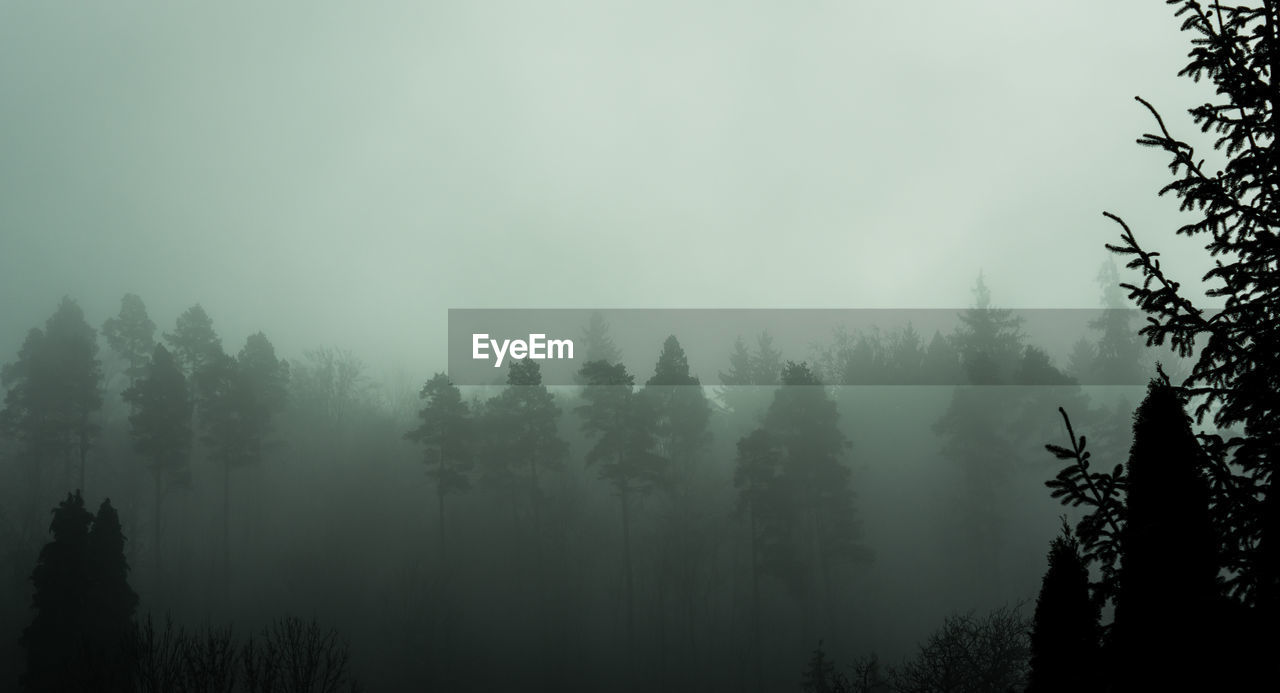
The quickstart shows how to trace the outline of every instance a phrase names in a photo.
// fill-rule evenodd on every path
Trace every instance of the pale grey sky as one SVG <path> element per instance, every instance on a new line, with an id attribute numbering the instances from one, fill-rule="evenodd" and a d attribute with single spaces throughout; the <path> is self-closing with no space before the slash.
<path id="1" fill-rule="evenodd" d="M 698 2 L 694 0 L 489 2 L 156 2 L 58 3 L 0 0 L 0 361 L 12 358 L 26 329 L 44 321 L 64 292 L 78 298 L 95 323 L 114 312 L 124 291 L 140 293 L 163 330 L 190 303 L 203 302 L 231 349 L 262 328 L 286 356 L 322 344 L 353 348 L 371 362 L 403 367 L 416 375 L 444 367 L 445 311 L 451 307 L 947 307 L 964 305 L 980 267 L 1000 304 L 1022 307 L 1097 306 L 1096 270 L 1116 230 L 1099 211 L 1120 211 L 1190 284 L 1203 264 L 1195 243 L 1171 237 L 1174 203 L 1153 198 L 1165 178 L 1164 157 L 1132 144 L 1152 123 L 1132 97 L 1138 93 L 1158 104 L 1181 135 L 1195 136 L 1184 109 L 1211 96 L 1204 86 L 1176 78 L 1188 46 L 1164 2 Z"/>

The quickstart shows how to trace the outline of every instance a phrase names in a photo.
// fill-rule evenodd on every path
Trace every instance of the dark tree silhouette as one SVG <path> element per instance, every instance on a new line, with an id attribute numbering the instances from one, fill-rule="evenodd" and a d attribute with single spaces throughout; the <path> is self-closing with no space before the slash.
<path id="1" fill-rule="evenodd" d="M 1274 87 L 1276 55 L 1280 55 L 1280 7 L 1274 1 L 1206 6 L 1191 0 L 1177 2 L 1183 30 L 1195 33 L 1189 62 L 1179 74 L 1213 82 L 1217 98 L 1189 110 L 1202 131 L 1215 133 L 1216 161 L 1209 162 L 1190 144 L 1174 137 L 1153 105 L 1138 99 L 1152 114 L 1157 131 L 1142 136 L 1137 143 L 1168 153 L 1173 180 L 1160 191 L 1180 197 L 1182 210 L 1196 212 L 1196 219 L 1176 229 L 1178 234 L 1207 237 L 1205 248 L 1217 262 L 1204 277 L 1210 296 L 1224 299 L 1223 309 L 1211 314 L 1196 304 L 1160 264 L 1157 253 L 1146 250 L 1123 219 L 1104 212 L 1122 227 L 1120 242 L 1107 248 L 1130 259 L 1126 266 L 1142 274 L 1142 283 L 1124 284 L 1130 297 L 1150 318 L 1141 331 L 1149 345 L 1170 343 L 1183 356 L 1191 356 L 1198 340 L 1202 345 L 1197 361 L 1181 387 L 1198 400 L 1197 421 L 1209 414 L 1220 430 L 1243 429 L 1243 435 L 1225 439 L 1215 432 L 1199 436 L 1207 457 L 1215 521 L 1221 530 L 1228 587 L 1241 603 L 1261 609 L 1261 620 L 1274 622 L 1280 613 L 1280 492 L 1276 492 L 1276 460 L 1280 458 L 1280 278 L 1280 246 L 1274 241 L 1280 186 L 1276 112 L 1280 95 Z"/>
<path id="2" fill-rule="evenodd" d="M 1160 687 L 1210 685 L 1204 659 L 1211 639 L 1209 628 L 1218 593 L 1216 543 L 1209 514 L 1207 482 L 1201 475 L 1202 455 L 1178 392 L 1166 382 L 1152 381 L 1146 397 L 1134 414 L 1134 438 L 1127 467 L 1126 521 L 1121 533 L 1121 557 L 1114 629 L 1119 686 Z M 1174 669 L 1166 665 L 1171 659 L 1182 663 Z"/>
<path id="3" fill-rule="evenodd" d="M 595 439 L 585 459 L 587 466 L 595 466 L 601 478 L 611 485 L 620 502 L 623 536 L 622 552 L 626 600 L 628 642 L 634 642 L 634 576 L 631 545 L 632 505 L 635 499 L 663 486 L 668 479 L 667 461 L 655 452 L 655 415 L 647 400 L 634 392 L 634 379 L 622 364 L 610 364 L 604 361 L 589 361 L 578 371 L 585 385 L 582 394 L 585 404 L 576 409 L 582 418 L 582 432 Z"/>
<path id="4" fill-rule="evenodd" d="M 54 537 L 41 552 L 32 576 L 34 620 L 23 632 L 22 643 L 27 651 L 27 666 L 21 682 L 28 691 L 64 691 L 73 690 L 128 691 L 130 668 L 123 650 L 138 600 L 127 581 L 128 567 L 124 557 L 124 539 L 115 510 L 107 500 L 102 503 L 96 518 L 86 509 L 79 491 L 70 495 L 54 510 L 50 530 Z"/>
<path id="5" fill-rule="evenodd" d="M 77 645 L 84 630 L 90 590 L 88 567 L 89 530 L 94 517 L 85 507 L 80 492 L 72 493 L 54 510 L 50 528 L 53 538 L 41 551 L 32 575 L 34 619 L 23 632 L 22 643 L 27 652 L 27 664 L 21 681 L 27 691 L 59 691 L 70 687 L 71 673 L 79 666 Z"/>
<path id="6" fill-rule="evenodd" d="M 107 498 L 100 506 L 88 535 L 86 550 L 86 571 L 88 579 L 87 599 L 84 605 L 86 618 L 83 634 L 87 641 L 90 654 L 98 664 L 88 668 L 102 683 L 96 690 L 127 690 L 131 667 L 125 658 L 128 653 L 124 648 L 131 629 L 138 598 L 128 582 L 129 566 L 125 557 L 125 539 L 116 511 Z"/>
<path id="7" fill-rule="evenodd" d="M 447 566 L 446 521 L 446 499 L 449 494 L 470 490 L 470 471 L 474 462 L 471 413 L 459 390 L 444 373 L 437 373 L 421 388 L 420 397 L 426 404 L 419 412 L 420 424 L 406 434 L 406 438 L 423 446 L 427 474 L 435 483 L 438 505 L 438 536 L 441 566 Z"/>
<path id="8" fill-rule="evenodd" d="M 542 383 L 540 366 L 536 361 L 527 358 L 511 362 L 508 370 L 507 385 L 500 394 L 487 402 L 484 410 L 482 447 L 485 479 L 488 484 L 501 489 L 512 490 L 526 498 L 533 517 L 534 547 L 541 562 L 543 500 L 540 473 L 562 470 L 568 451 L 567 443 L 559 436 L 558 423 L 560 412 L 554 397 Z"/>
<path id="9" fill-rule="evenodd" d="M 233 469 L 258 464 L 271 441 L 276 414 L 283 408 L 287 394 L 288 364 L 276 357 L 274 347 L 260 331 L 248 337 L 244 346 L 236 358 L 221 354 L 203 353 L 196 373 L 205 443 L 212 459 L 218 464 L 222 473 L 223 509 L 222 525 L 224 589 L 230 584 L 230 564 L 231 473 Z"/>
<path id="10" fill-rule="evenodd" d="M 1088 569 L 1080 554 L 1078 541 L 1064 521 L 1063 534 L 1051 541 L 1048 557 L 1048 566 L 1037 601 L 1030 637 L 1030 671 L 1026 693 L 1069 693 L 1100 688 L 1102 678 L 1100 651 L 1100 607 L 1091 595 Z"/>
<path id="11" fill-rule="evenodd" d="M 153 482 L 153 552 L 156 586 L 160 585 L 162 577 L 161 545 L 162 503 L 167 483 L 184 482 L 189 474 L 189 460 L 193 436 L 192 427 L 193 404 L 186 380 L 178 364 L 163 345 L 156 345 L 153 355 L 135 382 L 122 396 L 134 411 L 129 418 L 134 449 L 147 460 Z"/>
<path id="12" fill-rule="evenodd" d="M 781 473 L 768 482 L 775 487 L 762 493 L 779 501 L 765 514 L 763 504 L 755 504 L 757 528 L 767 536 L 777 536 L 777 541 L 763 544 L 768 551 L 762 563 L 786 583 L 805 606 L 805 619 L 808 623 L 815 597 L 828 608 L 821 610 L 829 616 L 833 587 L 843 568 L 870 557 L 866 548 L 860 542 L 860 527 L 854 506 L 854 495 L 850 481 L 851 472 L 844 459 L 850 445 L 838 426 L 838 410 L 815 374 L 803 363 L 788 362 L 783 369 L 781 382 L 763 424 L 782 453 Z M 762 519 L 775 526 L 759 529 Z"/>

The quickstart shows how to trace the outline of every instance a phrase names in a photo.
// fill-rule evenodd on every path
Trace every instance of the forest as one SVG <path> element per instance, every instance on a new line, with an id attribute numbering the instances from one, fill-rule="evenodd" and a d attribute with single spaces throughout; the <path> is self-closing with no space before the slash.
<path id="1" fill-rule="evenodd" d="M 459 385 L 445 368 L 419 383 L 393 377 L 342 345 L 278 353 L 268 326 L 241 337 L 197 303 L 173 315 L 151 314 L 145 296 L 127 292 L 111 314 L 89 315 L 76 295 L 54 296 L 15 352 L 0 358 L 0 689 L 47 692 L 656 691 L 863 693 L 1250 690 L 1280 679 L 1280 494 L 1274 491 L 1280 443 L 1280 197 L 1273 73 L 1280 54 L 1280 3 L 1236 6 L 1169 0 L 1193 44 L 1183 75 L 1213 85 L 1215 100 L 1189 110 L 1209 144 L 1205 153 L 1176 136 L 1153 104 L 1136 100 L 1153 125 L 1137 142 L 1165 156 L 1185 224 L 1174 231 L 1200 244 L 1213 266 L 1197 285 L 1173 277 L 1146 232 L 1110 210 L 1097 223 L 1114 225 L 1111 257 L 1096 270 L 1098 311 L 1085 334 L 1049 339 L 1030 331 L 983 271 L 957 294 L 956 327 L 922 333 L 911 323 L 831 330 L 825 340 L 798 349 L 768 330 L 739 335 L 711 354 L 685 352 L 694 335 L 656 333 L 622 344 L 602 309 L 579 325 L 573 384 L 549 384 L 536 360 L 506 360 L 499 385 Z"/>

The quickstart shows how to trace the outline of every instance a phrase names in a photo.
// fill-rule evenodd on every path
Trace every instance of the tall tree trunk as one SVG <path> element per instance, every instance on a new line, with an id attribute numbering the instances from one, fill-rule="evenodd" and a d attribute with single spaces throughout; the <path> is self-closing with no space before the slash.
<path id="1" fill-rule="evenodd" d="M 224 600 L 230 601 L 230 582 L 231 578 L 230 557 L 230 536 L 229 532 L 230 522 L 230 471 L 231 465 L 229 460 L 223 460 L 223 515 L 222 520 L 223 568 L 222 584 Z"/>
<path id="2" fill-rule="evenodd" d="M 624 485 L 620 491 L 623 531 L 623 544 L 626 598 L 626 605 L 627 613 L 626 617 L 628 644 L 628 652 L 630 653 L 634 645 L 634 615 L 633 580 L 630 541 L 629 489 Z"/>
<path id="3" fill-rule="evenodd" d="M 157 465 L 154 471 L 154 489 L 155 493 L 153 527 L 154 575 L 154 589 L 157 595 L 161 593 L 162 572 L 161 549 L 161 530 L 160 526 L 161 518 L 162 488 L 162 475 L 161 468 Z"/>
<path id="4" fill-rule="evenodd" d="M 756 684 L 755 689 L 760 691 L 761 682 L 760 621 L 759 574 L 758 547 L 758 539 L 754 507 L 748 506 L 750 542 L 751 577 L 752 581 L 752 645 L 751 656 L 754 663 Z"/>

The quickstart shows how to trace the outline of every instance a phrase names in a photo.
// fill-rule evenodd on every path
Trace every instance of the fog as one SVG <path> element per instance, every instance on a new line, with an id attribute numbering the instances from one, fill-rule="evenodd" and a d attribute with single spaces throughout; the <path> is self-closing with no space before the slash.
<path id="1" fill-rule="evenodd" d="M 40 3 L 3 0 L 0 16 L 0 364 L 19 364 L 25 341 L 71 298 L 98 335 L 102 401 L 81 473 L 72 462 L 31 462 L 17 434 L 0 440 L 0 521 L 9 572 L 0 624 L 0 689 L 22 672 L 31 575 L 50 510 L 81 484 L 90 512 L 109 496 L 119 511 L 138 612 L 192 626 L 232 624 L 245 634 L 290 613 L 334 628 L 351 647 L 351 672 L 370 690 L 793 690 L 818 639 L 843 662 L 870 653 L 899 662 L 949 616 L 1019 605 L 1028 618 L 1045 568 L 1045 550 L 1067 512 L 1043 487 L 1059 468 L 1042 446 L 1066 440 L 1058 405 L 1098 431 L 1096 458 L 1123 462 L 1130 417 L 1159 358 L 1173 371 L 1190 367 L 1165 352 L 1133 351 L 1122 381 L 1070 361 L 1077 338 L 1096 344 L 1106 328 L 1021 337 L 989 382 L 964 369 L 964 327 L 937 331 L 956 370 L 943 382 L 922 376 L 936 331 L 921 329 L 911 365 L 895 360 L 905 320 L 811 340 L 773 328 L 781 352 L 772 363 L 749 329 L 675 330 L 685 350 L 707 408 L 706 440 L 687 451 L 688 472 L 636 496 L 625 569 L 619 546 L 619 483 L 591 461 L 602 431 L 586 428 L 588 376 L 554 382 L 552 430 L 566 448 L 525 487 L 488 481 L 480 451 L 466 489 L 440 491 L 444 443 L 406 439 L 422 422 L 419 392 L 434 374 L 451 369 L 449 309 L 755 309 L 935 309 L 955 316 L 997 309 L 1114 309 L 1097 277 L 1120 230 L 1100 212 L 1122 212 L 1140 238 L 1159 239 L 1167 270 L 1192 284 L 1211 265 L 1196 243 L 1168 233 L 1183 220 L 1174 201 L 1154 195 L 1167 181 L 1166 159 L 1132 144 L 1154 126 L 1135 94 L 1160 107 L 1171 128 L 1193 135 L 1185 107 L 1208 99 L 1208 89 L 1175 76 L 1188 47 L 1162 2 L 883 3 L 515 2 Z M 224 481 L 195 362 L 179 357 L 197 414 L 186 473 L 157 482 L 131 438 L 128 361 L 104 337 L 126 294 L 141 296 L 162 345 L 184 311 L 199 303 L 230 358 L 262 331 L 289 374 L 253 454 Z M 858 553 L 848 566 L 799 569 L 806 588 L 788 585 L 782 570 L 751 593 L 739 443 L 755 428 L 784 430 L 787 361 L 807 362 L 837 414 Z M 642 393 L 670 331 L 635 332 L 611 316 L 627 372 Z M 506 429 L 485 417 L 504 389 L 462 382 L 461 398 L 487 446 Z M 729 383 L 736 336 L 769 374 Z M 999 465 L 974 460 L 970 428 L 1000 439 Z M 861 335 L 881 368 L 902 368 L 885 381 L 855 359 Z M 1029 381 L 1026 346 L 1043 351 L 1053 366 Z M 26 383 L 16 366 L 6 392 Z"/>

